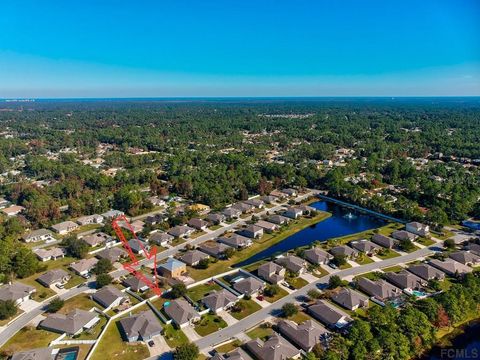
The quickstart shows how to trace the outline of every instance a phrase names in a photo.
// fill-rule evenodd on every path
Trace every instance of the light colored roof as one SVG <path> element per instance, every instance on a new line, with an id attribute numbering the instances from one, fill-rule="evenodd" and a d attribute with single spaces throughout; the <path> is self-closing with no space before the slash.
<path id="1" fill-rule="evenodd" d="M 201 317 L 198 313 L 186 300 L 182 299 L 177 299 L 170 302 L 170 305 L 164 308 L 167 315 L 175 321 L 175 323 L 180 324 L 180 325 L 188 322 L 195 318 Z"/>
<path id="2" fill-rule="evenodd" d="M 90 258 L 86 259 L 82 259 L 75 263 L 72 263 L 70 266 L 71 269 L 79 273 L 85 272 L 86 271 L 90 271 L 97 264 L 98 260 L 99 259 L 93 258 Z"/>
<path id="3" fill-rule="evenodd" d="M 208 295 L 204 297 L 201 301 L 209 310 L 215 311 L 221 308 L 224 308 L 230 304 L 234 303 L 238 300 L 236 296 L 226 289 L 221 290 L 212 292 Z"/>
<path id="4" fill-rule="evenodd" d="M 294 272 L 298 272 L 302 270 L 305 266 L 305 261 L 302 259 L 296 256 L 292 255 L 288 255 L 283 257 L 278 258 L 275 262 L 283 266 L 288 270 Z"/>
<path id="5" fill-rule="evenodd" d="M 190 250 L 185 253 L 180 259 L 184 262 L 188 264 L 193 264 L 201 260 L 209 257 L 209 255 L 197 250 Z"/>
<path id="6" fill-rule="evenodd" d="M 55 331 L 60 333 L 75 334 L 79 331 L 86 325 L 98 316 L 95 312 L 91 312 L 84 310 L 78 309 L 74 309 L 66 315 L 57 313 L 48 315 L 40 324 L 41 327 Z"/>
<path id="7" fill-rule="evenodd" d="M 326 260 L 333 258 L 333 256 L 327 252 L 317 247 L 313 247 L 315 248 L 308 249 L 304 251 L 304 257 L 309 261 L 314 264 L 317 264 L 322 263 Z"/>
<path id="8" fill-rule="evenodd" d="M 43 274 L 37 278 L 37 281 L 48 286 L 49 286 L 64 279 L 65 277 L 70 276 L 68 272 L 62 269 L 52 269 Z"/>
<path id="9" fill-rule="evenodd" d="M 366 278 L 359 278 L 357 282 L 360 289 L 365 292 L 371 296 L 374 296 L 380 299 L 387 299 L 395 297 L 401 294 L 401 290 L 382 279 L 374 281 Z"/>
<path id="10" fill-rule="evenodd" d="M 64 230 L 68 230 L 70 228 L 77 228 L 78 226 L 79 225 L 72 221 L 66 221 L 59 223 L 52 226 L 51 228 L 59 232 Z"/>
<path id="11" fill-rule="evenodd" d="M 311 314 L 319 320 L 330 326 L 335 326 L 339 321 L 343 320 L 347 322 L 351 320 L 346 313 L 330 304 L 324 300 L 319 300 L 316 304 L 309 306 L 308 310 Z"/>
<path id="12" fill-rule="evenodd" d="M 157 317 L 152 310 L 147 310 L 123 319 L 119 321 L 120 325 L 128 338 L 132 338 L 147 339 L 154 335 L 158 334 L 162 331 L 162 327 Z"/>
<path id="13" fill-rule="evenodd" d="M 343 288 L 336 294 L 332 296 L 332 300 L 338 304 L 347 308 L 351 309 L 357 306 L 360 306 L 362 302 L 369 300 L 367 297 L 351 289 Z"/>
<path id="14" fill-rule="evenodd" d="M 264 287 L 265 284 L 261 281 L 254 277 L 250 276 L 250 277 L 245 278 L 235 283 L 234 282 L 233 288 L 239 292 L 243 294 L 251 294 L 256 292 L 260 290 Z"/>
<path id="15" fill-rule="evenodd" d="M 298 325 L 294 322 L 289 320 L 281 320 L 278 325 L 280 332 L 295 344 L 305 351 L 309 351 L 313 346 L 320 342 L 322 336 L 329 332 L 325 328 L 316 322 L 312 320 L 307 320 L 302 323 Z"/>
<path id="16" fill-rule="evenodd" d="M 54 248 L 45 249 L 43 248 L 37 249 L 34 251 L 37 256 L 41 258 L 60 257 L 65 255 L 65 249 L 57 247 L 52 247 Z"/>
<path id="17" fill-rule="evenodd" d="M 48 235 L 53 236 L 53 234 L 50 230 L 46 229 L 38 229 L 33 231 L 32 231 L 27 234 L 25 234 L 22 238 L 26 240 L 30 239 L 30 238 L 42 236 L 46 236 Z"/>
<path id="18" fill-rule="evenodd" d="M 460 263 L 452 259 L 446 259 L 443 261 L 441 261 L 437 259 L 430 260 L 430 264 L 447 273 L 447 274 L 454 275 L 458 273 L 459 274 L 464 274 L 469 273 L 473 271 L 473 269 L 466 265 Z"/>
<path id="19" fill-rule="evenodd" d="M 167 263 L 160 264 L 159 267 L 160 267 L 167 270 L 171 272 L 175 271 L 177 269 L 181 269 L 186 267 L 186 264 L 174 258 L 168 258 L 166 262 Z"/>

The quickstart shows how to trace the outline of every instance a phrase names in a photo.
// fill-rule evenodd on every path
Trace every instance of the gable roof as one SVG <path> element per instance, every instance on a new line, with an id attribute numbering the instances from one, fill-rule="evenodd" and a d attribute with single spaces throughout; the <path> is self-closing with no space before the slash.
<path id="1" fill-rule="evenodd" d="M 236 296 L 226 289 L 221 290 L 212 292 L 208 295 L 204 297 L 201 301 L 207 308 L 213 311 L 217 311 L 219 309 L 224 308 L 229 305 L 236 302 L 238 300 Z"/>
<path id="2" fill-rule="evenodd" d="M 98 260 L 99 259 L 93 258 L 88 258 L 86 259 L 82 259 L 75 263 L 70 264 L 70 268 L 79 273 L 85 272 L 86 271 L 90 271 L 97 264 Z"/>
<path id="3" fill-rule="evenodd" d="M 465 265 L 470 263 L 475 264 L 479 263 L 480 261 L 480 256 L 468 251 L 458 251 L 449 254 L 449 257 L 454 260 Z"/>
<path id="4" fill-rule="evenodd" d="M 395 244 L 395 240 L 387 236 L 380 234 L 374 234 L 371 241 L 381 246 L 389 248 L 393 247 Z"/>
<path id="5" fill-rule="evenodd" d="M 146 339 L 159 333 L 163 330 L 159 320 L 152 310 L 147 310 L 131 316 L 130 316 L 119 321 L 120 326 L 122 327 L 123 331 L 128 339 L 131 338 Z"/>
<path id="6" fill-rule="evenodd" d="M 198 262 L 203 259 L 208 258 L 209 258 L 209 255 L 205 253 L 198 250 L 190 250 L 186 252 L 185 252 L 183 256 L 179 258 L 181 259 L 180 260 L 190 265 Z"/>
<path id="7" fill-rule="evenodd" d="M 339 323 L 343 325 L 351 321 L 347 314 L 340 310 L 335 307 L 324 300 L 319 300 L 315 304 L 308 307 L 308 311 L 316 318 L 329 326 L 335 326 Z"/>
<path id="8" fill-rule="evenodd" d="M 304 255 L 303 256 L 310 262 L 314 264 L 319 264 L 324 262 L 333 258 L 333 256 L 329 253 L 317 247 L 313 247 L 315 248 L 308 249 L 304 251 Z"/>
<path id="9" fill-rule="evenodd" d="M 435 278 L 438 279 L 444 279 L 445 275 L 443 272 L 427 264 L 420 264 L 416 265 L 412 265 L 408 267 L 408 271 L 409 271 L 416 275 L 425 280 L 430 280 Z"/>
<path id="10" fill-rule="evenodd" d="M 296 256 L 292 255 L 286 255 L 288 256 L 281 257 L 275 260 L 276 263 L 281 265 L 285 267 L 288 270 L 296 273 L 300 271 L 305 268 L 305 261 L 302 259 Z"/>
<path id="11" fill-rule="evenodd" d="M 472 268 L 466 265 L 460 263 L 452 259 L 448 258 L 443 261 L 441 261 L 437 259 L 430 260 L 430 264 L 444 272 L 451 275 L 460 274 L 464 274 L 472 272 L 473 270 Z"/>
<path id="12" fill-rule="evenodd" d="M 364 239 L 365 240 L 359 240 L 350 242 L 350 246 L 359 251 L 366 253 L 379 249 L 379 246 L 372 242 Z"/>
<path id="13" fill-rule="evenodd" d="M 405 289 L 409 288 L 414 289 L 417 287 L 421 287 L 425 280 L 424 280 L 412 273 L 404 269 L 397 273 L 391 272 L 387 272 L 385 275 L 388 281 L 401 288 L 401 289 Z"/>
<path id="14" fill-rule="evenodd" d="M 348 246 L 344 245 L 338 245 L 340 246 L 336 246 L 331 249 L 330 248 L 330 253 L 335 256 L 346 256 L 348 257 L 353 255 L 357 253 L 358 252 L 354 249 Z"/>
<path id="15" fill-rule="evenodd" d="M 96 253 L 96 257 L 102 259 L 102 258 L 110 260 L 112 263 L 117 261 L 121 258 L 127 256 L 127 252 L 122 248 L 118 247 L 112 247 L 100 251 Z"/>

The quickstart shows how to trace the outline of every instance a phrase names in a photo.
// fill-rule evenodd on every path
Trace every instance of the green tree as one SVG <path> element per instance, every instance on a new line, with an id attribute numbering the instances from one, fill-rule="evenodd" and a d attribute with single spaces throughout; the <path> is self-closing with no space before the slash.
<path id="1" fill-rule="evenodd" d="M 113 269 L 113 267 L 111 261 L 105 258 L 101 258 L 96 264 L 92 272 L 98 275 L 107 273 Z"/>
<path id="2" fill-rule="evenodd" d="M 284 316 L 286 317 L 290 317 L 298 313 L 298 308 L 292 303 L 287 303 L 282 306 L 282 311 Z"/>
<path id="3" fill-rule="evenodd" d="M 7 301 L 0 301 L 0 320 L 4 320 L 9 318 L 13 316 L 17 313 L 17 307 L 14 301 L 10 300 L 5 300 Z"/>
<path id="4" fill-rule="evenodd" d="M 176 348 L 174 352 L 174 359 L 177 360 L 196 360 L 199 355 L 199 351 L 198 346 L 192 343 L 187 343 L 189 344 L 183 344 L 177 347 Z"/>
<path id="5" fill-rule="evenodd" d="M 55 313 L 59 311 L 64 305 L 64 300 L 61 299 L 57 297 L 55 297 L 55 298 L 51 300 L 47 306 L 47 312 L 51 313 Z"/>
<path id="6" fill-rule="evenodd" d="M 187 289 L 184 283 L 179 283 L 173 285 L 170 292 L 171 296 L 176 299 L 185 295 L 187 291 Z"/>
<path id="7" fill-rule="evenodd" d="M 103 287 L 112 283 L 113 279 L 109 274 L 107 274 L 103 273 L 103 274 L 98 275 L 96 279 L 96 285 L 97 289 L 99 289 Z"/>
<path id="8" fill-rule="evenodd" d="M 24 278 L 28 277 L 32 275 L 37 271 L 39 264 L 38 260 L 33 252 L 29 249 L 24 247 L 20 247 L 13 258 L 12 265 L 13 263 L 13 270 L 19 278 Z"/>
<path id="9" fill-rule="evenodd" d="M 333 275 L 329 278 L 329 282 L 328 287 L 330 289 L 334 289 L 338 287 L 342 286 L 343 283 L 342 282 L 341 278 L 337 275 Z"/>

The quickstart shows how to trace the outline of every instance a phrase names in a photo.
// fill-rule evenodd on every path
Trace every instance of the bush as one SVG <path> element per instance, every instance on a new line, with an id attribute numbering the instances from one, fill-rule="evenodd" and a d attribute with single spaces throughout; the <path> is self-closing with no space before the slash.
<path id="1" fill-rule="evenodd" d="M 174 352 L 174 356 L 173 356 L 175 360 L 196 360 L 199 355 L 199 350 L 197 346 L 197 345 L 190 343 L 189 344 L 185 344 L 178 346 Z"/>
<path id="2" fill-rule="evenodd" d="M 330 277 L 329 282 L 328 288 L 330 289 L 334 289 L 342 285 L 342 281 L 340 277 L 336 275 L 334 275 Z"/>
<path id="3" fill-rule="evenodd" d="M 64 305 L 64 300 L 61 299 L 57 297 L 50 301 L 50 302 L 47 307 L 47 312 L 51 313 L 55 313 L 59 311 Z"/>
<path id="4" fill-rule="evenodd" d="M 96 283 L 96 288 L 99 289 L 105 286 L 110 284 L 113 280 L 113 279 L 110 275 L 106 274 L 101 274 L 97 276 Z"/>
<path id="5" fill-rule="evenodd" d="M 278 285 L 269 285 L 264 289 L 263 293 L 265 296 L 272 297 L 278 294 L 280 289 Z"/>
<path id="6" fill-rule="evenodd" d="M 312 289 L 308 291 L 307 294 L 310 299 L 319 299 L 321 297 L 321 293 L 317 290 L 316 289 Z"/>
<path id="7" fill-rule="evenodd" d="M 282 306 L 282 310 L 283 314 L 285 317 L 289 317 L 294 315 L 297 314 L 298 310 L 298 308 L 292 303 L 287 303 Z"/>
<path id="8" fill-rule="evenodd" d="M 0 320 L 4 320 L 9 318 L 13 316 L 17 313 L 17 307 L 14 301 L 10 300 L 5 300 L 7 301 L 0 301 Z"/>

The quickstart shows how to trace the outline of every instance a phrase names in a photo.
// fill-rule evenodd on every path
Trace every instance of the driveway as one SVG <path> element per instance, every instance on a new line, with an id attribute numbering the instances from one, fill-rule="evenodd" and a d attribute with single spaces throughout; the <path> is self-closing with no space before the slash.
<path id="1" fill-rule="evenodd" d="M 217 314 L 226 322 L 228 326 L 230 326 L 236 323 L 238 320 L 234 318 L 231 314 L 226 311 L 222 311 Z"/>
<path id="2" fill-rule="evenodd" d="M 304 273 L 300 275 L 301 278 L 305 280 L 309 283 L 314 282 L 318 280 L 318 277 L 315 276 L 309 273 Z"/>
<path id="3" fill-rule="evenodd" d="M 157 335 L 152 338 L 153 343 L 155 344 L 152 346 L 147 345 L 148 348 L 150 353 L 150 356 L 155 356 L 160 355 L 164 353 L 169 352 L 172 350 L 168 345 L 165 340 L 163 336 L 159 335 Z"/>
<path id="4" fill-rule="evenodd" d="M 189 325 L 181 329 L 187 337 L 191 342 L 201 339 L 201 336 L 196 333 L 192 325 Z"/>
<path id="5" fill-rule="evenodd" d="M 36 308 L 40 305 L 40 303 L 31 299 L 29 299 L 19 304 L 19 308 L 25 312 L 26 313 Z"/>

